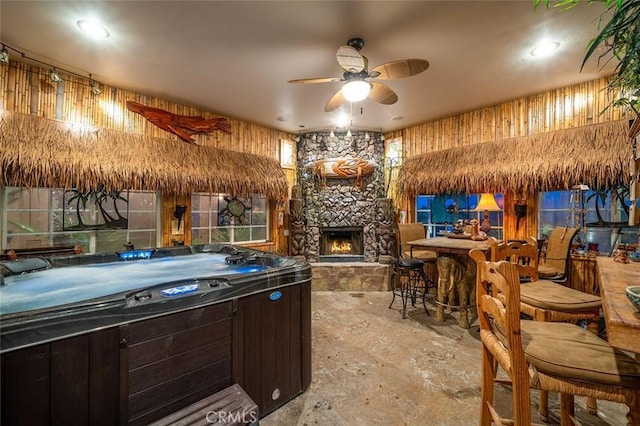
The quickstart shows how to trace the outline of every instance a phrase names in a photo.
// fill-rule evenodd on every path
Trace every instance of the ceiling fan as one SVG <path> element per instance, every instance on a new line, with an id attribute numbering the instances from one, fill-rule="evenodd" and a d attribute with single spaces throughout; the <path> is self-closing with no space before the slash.
<path id="1" fill-rule="evenodd" d="M 421 73 L 429 67 L 429 61 L 422 59 L 406 59 L 389 62 L 378 66 L 369 71 L 367 58 L 359 53 L 365 42 L 360 38 L 353 38 L 348 41 L 347 45 L 339 47 L 336 56 L 338 62 L 344 71 L 343 77 L 332 77 L 289 80 L 288 83 L 306 83 L 345 82 L 342 87 L 325 105 L 325 111 L 329 112 L 336 109 L 346 102 L 358 102 L 368 97 L 382 104 L 389 105 L 394 104 L 398 99 L 397 94 L 385 84 L 370 79 L 387 80 L 406 78 Z"/>

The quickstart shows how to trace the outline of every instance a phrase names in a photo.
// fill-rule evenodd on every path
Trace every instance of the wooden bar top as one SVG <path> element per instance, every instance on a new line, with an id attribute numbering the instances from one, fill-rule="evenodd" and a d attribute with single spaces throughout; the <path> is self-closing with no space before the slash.
<path id="1" fill-rule="evenodd" d="M 625 288 L 632 285 L 640 285 L 640 263 L 623 264 L 614 262 L 611 257 L 597 257 L 597 271 L 607 330 L 608 341 L 614 347 L 640 354 L 640 312 L 635 308 L 626 295 Z"/>
<path id="2" fill-rule="evenodd" d="M 467 254 L 472 249 L 477 249 L 487 253 L 490 249 L 489 241 L 475 241 L 470 239 L 439 237 L 427 238 L 407 242 L 411 246 L 417 246 L 431 249 L 439 253 L 462 254 Z"/>

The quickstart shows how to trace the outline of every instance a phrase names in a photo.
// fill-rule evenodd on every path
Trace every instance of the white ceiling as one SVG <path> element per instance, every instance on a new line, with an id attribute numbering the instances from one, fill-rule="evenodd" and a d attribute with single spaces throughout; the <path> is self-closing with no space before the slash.
<path id="1" fill-rule="evenodd" d="M 94 78 L 102 83 L 196 107 L 293 133 L 333 128 L 339 113 L 351 114 L 352 128 L 388 131 L 611 74 L 611 69 L 601 70 L 595 60 L 579 71 L 587 42 L 597 33 L 597 18 L 602 11 L 602 4 L 582 4 L 569 11 L 534 9 L 533 0 L 511 1 L 256 1 L 1 1 L 0 7 L 0 41 L 46 63 Z M 396 59 L 415 58 L 428 59 L 431 68 L 413 77 L 385 82 L 400 96 L 397 103 L 387 107 L 368 99 L 329 113 L 323 112 L 326 103 L 342 83 L 292 84 L 286 80 L 317 77 L 341 77 L 342 71 L 335 58 L 336 50 L 354 36 L 366 41 L 361 53 L 368 57 L 370 68 Z M 96 17 L 110 30 L 110 38 L 99 40 L 86 38 L 77 29 L 76 20 Z M 538 60 L 528 53 L 543 38 L 562 42 L 554 57 Z M 20 55 L 10 50 L 14 58 Z"/>

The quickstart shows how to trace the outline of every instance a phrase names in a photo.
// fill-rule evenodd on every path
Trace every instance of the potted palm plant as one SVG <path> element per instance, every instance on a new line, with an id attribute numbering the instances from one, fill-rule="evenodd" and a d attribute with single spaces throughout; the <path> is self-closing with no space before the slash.
<path id="1" fill-rule="evenodd" d="M 620 96 L 609 105 L 622 107 L 626 110 L 632 110 L 636 117 L 633 128 L 637 128 L 636 134 L 640 129 L 640 76 L 640 0 L 583 0 L 589 3 L 603 3 L 604 9 L 598 24 L 599 33 L 589 43 L 582 64 L 581 69 L 585 66 L 586 62 L 600 52 L 598 56 L 599 64 L 605 64 L 612 60 L 617 60 L 617 64 L 613 75 L 609 83 L 609 88 L 619 91 Z M 534 7 L 538 7 L 542 2 L 547 8 L 556 7 L 564 9 L 569 9 L 584 1 L 582 0 L 534 0 Z"/>

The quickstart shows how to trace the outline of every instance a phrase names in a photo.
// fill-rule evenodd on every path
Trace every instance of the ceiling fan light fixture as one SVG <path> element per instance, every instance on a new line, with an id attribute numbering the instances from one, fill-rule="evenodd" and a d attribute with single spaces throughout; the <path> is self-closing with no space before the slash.
<path id="1" fill-rule="evenodd" d="M 371 85 L 369 82 L 362 80 L 352 80 L 345 83 L 342 88 L 342 92 L 345 99 L 350 102 L 358 102 L 364 100 L 369 94 L 371 90 Z"/>

